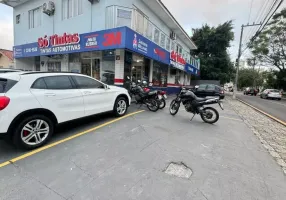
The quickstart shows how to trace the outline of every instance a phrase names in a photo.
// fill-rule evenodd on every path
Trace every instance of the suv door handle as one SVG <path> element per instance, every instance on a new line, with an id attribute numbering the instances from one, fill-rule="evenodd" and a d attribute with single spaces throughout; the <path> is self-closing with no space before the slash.
<path id="1" fill-rule="evenodd" d="M 52 93 L 45 93 L 45 96 L 49 97 L 56 96 L 56 94 Z"/>

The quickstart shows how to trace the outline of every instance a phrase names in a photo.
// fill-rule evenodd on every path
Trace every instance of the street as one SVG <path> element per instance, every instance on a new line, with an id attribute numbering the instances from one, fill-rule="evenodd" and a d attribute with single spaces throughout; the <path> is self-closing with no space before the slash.
<path id="1" fill-rule="evenodd" d="M 201 118 L 197 116 L 190 122 L 191 114 L 187 113 L 182 107 L 176 116 L 172 117 L 169 113 L 168 106 L 171 99 L 168 100 L 166 108 L 155 113 L 149 112 L 142 107 L 145 111 L 123 119 L 81 136 L 31 155 L 22 156 L 25 152 L 17 151 L 13 147 L 0 142 L 0 157 L 2 163 L 18 156 L 19 160 L 0 168 L 0 186 L 1 200 L 19 199 L 49 199 L 90 200 L 94 199 L 103 200 L 152 199 L 156 200 L 163 199 L 195 199 L 216 199 L 220 200 L 229 199 L 241 199 L 246 200 L 255 199 L 280 200 L 285 198 L 286 184 L 282 170 L 263 147 L 258 139 L 243 121 L 233 110 L 226 101 L 224 112 L 216 106 L 220 114 L 220 119 L 216 124 L 210 125 L 202 122 Z M 58 130 L 56 136 L 50 144 L 109 121 L 114 118 L 107 115 L 103 115 L 65 125 Z M 192 170 L 192 176 L 187 179 L 171 176 L 165 173 L 166 168 L 171 162 L 178 163 L 183 163 Z M 129 112 L 138 111 L 138 105 L 133 105 Z"/>
<path id="2" fill-rule="evenodd" d="M 238 93 L 238 98 L 242 100 L 267 113 L 285 122 L 286 122 L 286 101 L 281 101 L 266 99 L 262 99 L 258 96 L 252 96 L 244 95 L 240 93 Z"/>

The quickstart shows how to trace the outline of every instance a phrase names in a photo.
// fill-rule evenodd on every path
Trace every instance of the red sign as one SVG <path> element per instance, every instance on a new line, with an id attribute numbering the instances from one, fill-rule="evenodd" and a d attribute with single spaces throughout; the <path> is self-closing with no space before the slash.
<path id="1" fill-rule="evenodd" d="M 64 33 L 62 36 L 55 34 L 49 37 L 48 38 L 46 34 L 44 37 L 38 38 L 38 46 L 41 48 L 45 48 L 51 46 L 59 46 L 73 44 L 77 44 L 80 42 L 80 38 L 78 33 L 72 34 L 70 34 Z"/>
<path id="2" fill-rule="evenodd" d="M 174 61 L 183 65 L 187 64 L 186 63 L 185 59 L 180 55 L 177 53 L 173 51 L 172 51 L 170 55 L 170 59 Z"/>
<path id="3" fill-rule="evenodd" d="M 104 36 L 105 41 L 103 42 L 103 46 L 107 46 L 120 45 L 121 43 L 122 38 L 121 33 L 122 32 L 117 31 L 119 32 L 105 33 Z"/>
<path id="4" fill-rule="evenodd" d="M 166 55 L 165 51 L 164 51 L 159 48 L 155 48 L 154 51 L 154 53 L 158 55 L 162 60 L 166 59 Z"/>

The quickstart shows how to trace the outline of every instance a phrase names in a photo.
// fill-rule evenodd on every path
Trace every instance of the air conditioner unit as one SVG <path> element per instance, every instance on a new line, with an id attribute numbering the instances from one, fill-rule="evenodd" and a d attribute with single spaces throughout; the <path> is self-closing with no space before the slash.
<path id="1" fill-rule="evenodd" d="M 176 40 L 176 34 L 173 32 L 170 33 L 170 37 L 172 40 Z"/>
<path id="2" fill-rule="evenodd" d="M 91 4 L 95 3 L 99 3 L 101 1 L 99 0 L 88 0 Z"/>
<path id="3" fill-rule="evenodd" d="M 50 1 L 49 2 L 45 2 L 43 5 L 43 13 L 44 13 L 50 16 L 51 15 L 53 15 L 55 11 L 55 6 L 54 2 Z"/>

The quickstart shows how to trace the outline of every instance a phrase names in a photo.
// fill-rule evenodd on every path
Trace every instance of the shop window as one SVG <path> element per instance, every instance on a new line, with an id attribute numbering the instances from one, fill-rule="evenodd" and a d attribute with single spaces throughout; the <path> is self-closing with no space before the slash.
<path id="1" fill-rule="evenodd" d="M 60 72 L 61 70 L 61 62 L 48 62 L 47 64 L 47 68 L 49 72 Z"/>
<path id="2" fill-rule="evenodd" d="M 167 37 L 166 42 L 166 48 L 169 52 L 170 50 L 170 39 L 171 38 Z"/>
<path id="3" fill-rule="evenodd" d="M 35 28 L 41 26 L 42 20 L 42 7 L 39 7 L 35 9 L 29 11 L 28 16 L 29 14 L 29 29 Z"/>
<path id="4" fill-rule="evenodd" d="M 162 87 L 167 87 L 167 80 L 168 70 L 168 66 L 164 64 L 154 61 L 153 66 L 153 73 L 152 80 L 153 86 Z"/>
<path id="5" fill-rule="evenodd" d="M 117 27 L 119 27 L 126 26 L 130 28 L 131 26 L 131 19 L 132 11 L 130 10 L 121 9 L 117 9 Z"/>
<path id="6" fill-rule="evenodd" d="M 62 17 L 63 19 L 67 19 L 83 14 L 83 10 L 82 1 L 84 0 L 62 0 Z"/>
<path id="7" fill-rule="evenodd" d="M 153 39 L 153 25 L 149 20 L 147 23 L 146 37 L 151 40 Z"/>
<path id="8" fill-rule="evenodd" d="M 154 30 L 154 42 L 158 44 L 159 44 L 160 32 L 156 27 Z"/>
<path id="9" fill-rule="evenodd" d="M 165 48 L 166 38 L 165 34 L 162 32 L 161 31 L 160 45 L 162 48 Z"/>
<path id="10" fill-rule="evenodd" d="M 104 83 L 105 83 L 109 85 L 114 85 L 115 71 L 115 50 L 105 50 L 107 51 L 103 51 L 102 62 L 102 67 L 100 71 L 100 80 Z"/>
<path id="11" fill-rule="evenodd" d="M 18 15 L 16 15 L 16 24 L 19 24 L 20 22 L 20 14 Z"/>
<path id="12" fill-rule="evenodd" d="M 181 84 L 180 79 L 180 70 L 177 69 L 176 71 L 175 80 L 175 84 Z"/>

